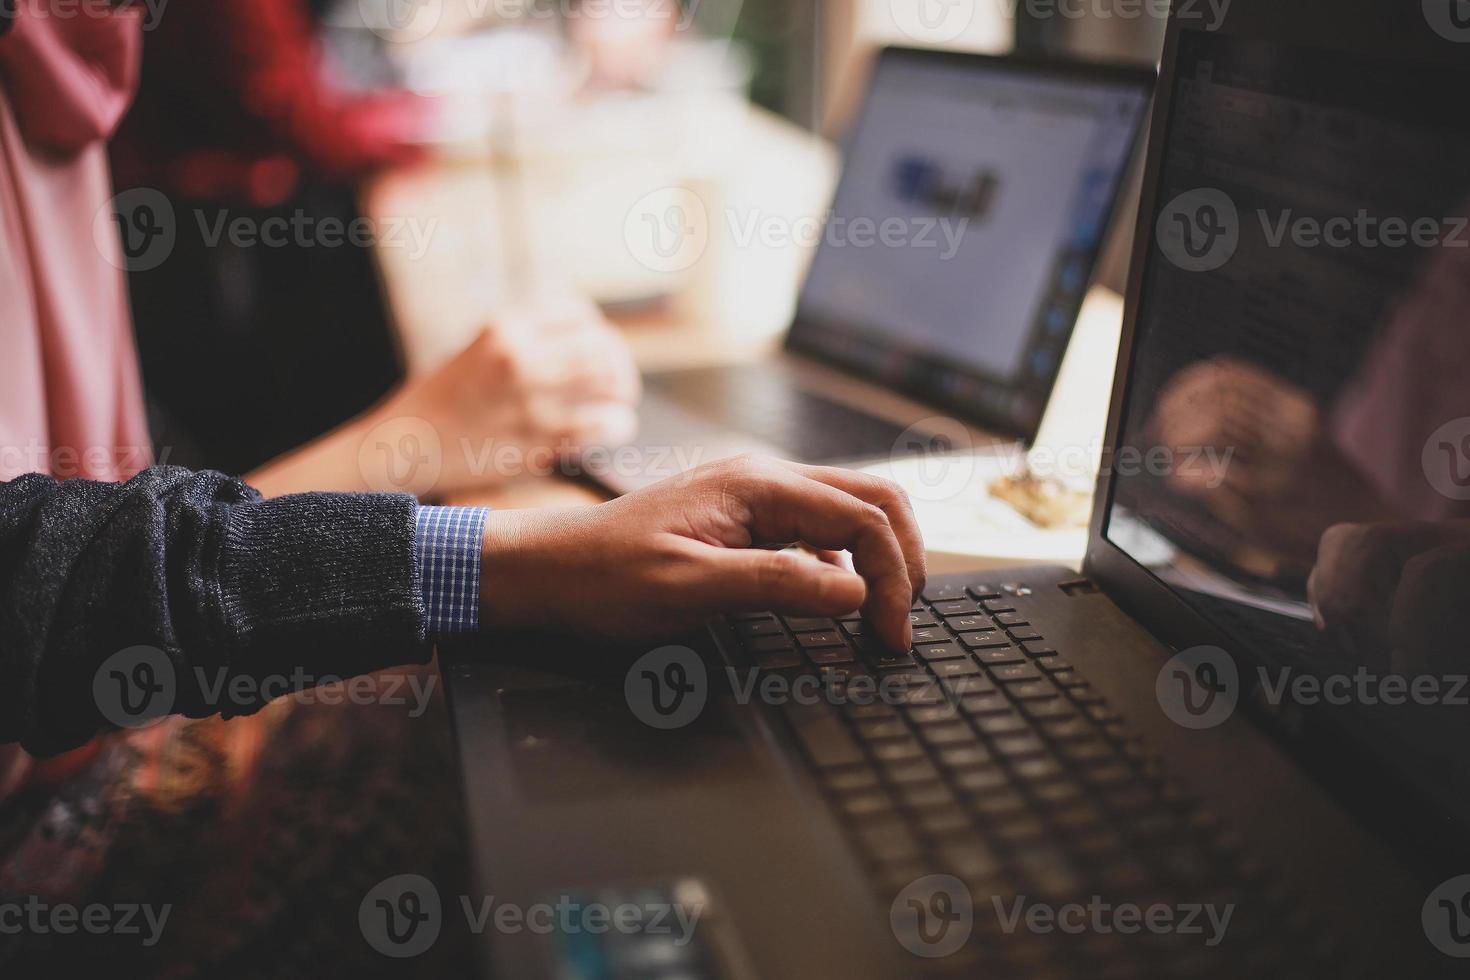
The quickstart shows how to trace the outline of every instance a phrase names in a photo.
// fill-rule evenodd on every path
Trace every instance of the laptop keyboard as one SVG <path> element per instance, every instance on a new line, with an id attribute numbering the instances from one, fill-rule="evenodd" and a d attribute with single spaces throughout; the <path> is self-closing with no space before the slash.
<path id="1" fill-rule="evenodd" d="M 911 610 L 915 648 L 897 655 L 873 639 L 857 616 L 833 620 L 754 615 L 732 617 L 731 625 L 755 667 L 788 678 L 813 673 L 825 696 L 792 700 L 780 709 L 855 849 L 860 854 L 885 909 L 905 887 L 932 874 L 952 874 L 967 885 L 974 903 L 974 934 L 960 954 L 925 963 L 1000 976 L 1288 976 L 1298 954 L 1322 955 L 1291 929 L 1297 917 L 1267 893 L 1264 873 L 1244 856 L 1206 811 L 1169 781 L 1142 742 L 1006 591 L 984 582 L 933 584 Z M 1003 928 L 1001 911 L 1020 897 L 1055 905 L 1103 896 L 1110 902 L 1235 905 L 1224 943 L 1207 948 L 1201 935 L 1128 935 L 1092 931 L 1079 935 Z"/>
<path id="2" fill-rule="evenodd" d="M 778 363 L 759 364 L 688 370 L 652 375 L 647 380 L 648 390 L 673 399 L 684 408 L 745 433 L 801 459 L 813 462 L 886 457 L 892 454 L 904 427 L 802 389 L 799 380 Z"/>

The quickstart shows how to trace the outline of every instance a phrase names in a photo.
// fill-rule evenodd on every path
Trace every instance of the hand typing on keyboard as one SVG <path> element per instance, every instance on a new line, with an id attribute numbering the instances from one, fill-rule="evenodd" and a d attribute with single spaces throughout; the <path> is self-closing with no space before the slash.
<path id="1" fill-rule="evenodd" d="M 717 614 L 769 610 L 790 615 L 838 616 L 860 608 L 880 639 L 897 650 L 911 647 L 910 605 L 925 585 L 923 542 L 905 493 L 891 482 L 851 471 L 748 457 L 716 462 L 609 503 L 562 511 L 496 511 L 487 521 L 481 582 L 482 624 L 487 629 L 558 629 L 617 640 L 646 640 L 679 635 Z M 798 541 L 824 554 L 824 561 L 768 547 Z M 837 557 L 836 552 L 851 552 L 852 568 Z"/>

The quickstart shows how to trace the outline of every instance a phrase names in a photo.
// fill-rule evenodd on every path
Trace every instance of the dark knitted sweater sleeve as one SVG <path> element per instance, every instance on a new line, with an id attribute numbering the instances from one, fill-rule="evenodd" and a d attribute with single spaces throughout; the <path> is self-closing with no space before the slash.
<path id="1" fill-rule="evenodd" d="M 280 678 L 332 679 L 428 659 L 423 606 L 414 554 L 414 499 L 399 495 L 308 494 L 266 501 L 241 481 L 216 473 L 159 466 L 121 485 L 27 476 L 0 486 L 0 742 L 18 742 L 35 755 L 51 755 L 80 745 L 120 723 L 109 683 L 126 683 L 139 668 L 168 711 L 195 717 L 251 713 L 278 694 Z"/>

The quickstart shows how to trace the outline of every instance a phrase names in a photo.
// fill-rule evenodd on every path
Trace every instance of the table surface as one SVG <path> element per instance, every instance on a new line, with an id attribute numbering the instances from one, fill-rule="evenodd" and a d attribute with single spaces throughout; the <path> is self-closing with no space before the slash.
<path id="1" fill-rule="evenodd" d="M 524 294 L 529 278 L 537 289 L 577 288 L 606 300 L 620 288 L 663 293 L 658 301 L 614 304 L 610 317 L 623 330 L 643 371 L 751 361 L 779 348 L 814 242 L 808 237 L 742 233 L 760 221 L 785 229 L 821 219 L 835 185 L 838 165 L 833 147 L 771 114 L 748 108 L 740 118 L 738 149 L 712 168 L 706 155 L 622 158 L 589 150 L 593 165 L 581 167 L 453 153 L 426 167 L 388 175 L 369 185 L 363 196 L 364 214 L 381 222 L 417 222 L 427 247 L 380 246 L 375 253 L 405 362 L 411 372 L 422 371 L 455 352 L 506 303 Z M 1037 444 L 1100 449 L 1112 374 L 1097 367 L 1112 362 L 1121 318 L 1121 300 L 1101 288 L 1090 295 Z M 639 253 L 634 216 L 650 195 L 668 195 L 672 188 L 682 208 L 703 222 L 696 260 L 660 266 L 658 256 Z M 591 484 L 554 477 L 529 477 L 458 497 L 451 502 L 509 508 L 574 506 L 606 500 L 606 494 Z M 972 542 L 957 552 L 934 543 L 949 534 L 929 532 L 931 568 L 939 572 L 1025 563 L 1025 540 L 990 556 Z M 1086 537 L 1079 531 L 1059 547 L 1051 541 L 1037 560 L 1079 564 Z M 513 242 L 501 226 L 511 212 L 522 236 Z M 548 170 L 577 185 L 573 191 L 546 180 Z"/>

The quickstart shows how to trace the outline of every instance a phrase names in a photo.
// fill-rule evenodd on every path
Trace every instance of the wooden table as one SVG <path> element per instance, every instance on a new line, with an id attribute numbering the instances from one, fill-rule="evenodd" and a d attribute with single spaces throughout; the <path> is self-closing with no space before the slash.
<path id="1" fill-rule="evenodd" d="M 409 371 L 422 371 L 457 351 L 507 302 L 528 290 L 575 288 L 607 301 L 661 291 L 662 302 L 614 306 L 613 320 L 624 330 L 641 368 L 647 371 L 753 360 L 775 349 L 790 319 L 813 244 L 811 238 L 778 233 L 820 221 L 835 184 L 838 162 L 831 146 L 775 116 L 750 108 L 735 123 L 740 138 L 725 145 L 717 162 L 706 153 L 634 156 L 596 153 L 590 166 L 562 160 L 497 161 L 491 154 L 450 156 L 426 168 L 387 176 L 366 189 L 363 213 L 381 223 L 417 221 L 429 246 L 419 255 L 401 247 L 378 247 L 377 259 Z M 1099 288 L 1090 296 L 1039 439 L 1043 446 L 1100 446 L 1111 381 L 1111 364 L 1122 314 L 1119 297 Z M 696 262 L 670 269 L 636 247 L 638 207 L 650 195 L 673 189 L 686 211 L 695 212 L 704 238 Z M 556 478 L 528 478 L 461 496 L 452 502 L 516 508 L 583 505 L 607 499 L 603 491 L 591 484 Z M 937 572 L 1025 562 L 1024 546 L 987 559 L 970 546 L 957 555 L 936 547 L 931 534 L 931 565 Z M 1084 540 L 1080 536 L 1062 560 L 1079 563 Z M 775 227 L 774 237 L 752 231 Z M 507 219 L 519 236 L 505 233 Z"/>

